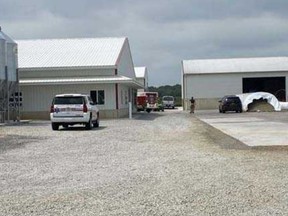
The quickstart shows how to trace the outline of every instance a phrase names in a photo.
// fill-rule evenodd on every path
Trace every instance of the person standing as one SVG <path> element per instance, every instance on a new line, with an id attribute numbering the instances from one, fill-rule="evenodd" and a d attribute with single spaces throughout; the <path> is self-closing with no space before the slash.
<path id="1" fill-rule="evenodd" d="M 191 97 L 190 102 L 191 103 L 190 106 L 190 113 L 194 113 L 195 109 L 195 103 L 196 105 L 195 100 L 193 97 Z"/>

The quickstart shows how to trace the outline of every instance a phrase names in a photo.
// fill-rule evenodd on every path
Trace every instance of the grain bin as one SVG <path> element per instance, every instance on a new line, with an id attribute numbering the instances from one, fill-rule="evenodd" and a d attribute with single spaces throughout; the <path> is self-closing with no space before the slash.
<path id="1" fill-rule="evenodd" d="M 17 75 L 18 61 L 17 54 L 18 50 L 17 45 L 12 39 L 7 36 L 6 38 L 7 52 L 7 61 L 8 77 L 8 81 L 11 82 L 16 82 L 17 80 Z"/>
<path id="2" fill-rule="evenodd" d="M 5 73 L 6 57 L 6 41 L 4 37 L 1 33 L 1 28 L 0 31 L 0 83 L 2 87 L 2 83 L 5 79 Z M 1 90 L 1 86 L 0 88 Z"/>
<path id="3" fill-rule="evenodd" d="M 10 110 L 15 108 L 15 104 L 8 103 L 10 98 L 18 91 L 18 73 L 17 69 L 18 67 L 17 48 L 17 44 L 8 36 L 4 33 L 0 26 L 0 122 L 3 122 L 6 118 L 9 122 L 10 114 Z"/>

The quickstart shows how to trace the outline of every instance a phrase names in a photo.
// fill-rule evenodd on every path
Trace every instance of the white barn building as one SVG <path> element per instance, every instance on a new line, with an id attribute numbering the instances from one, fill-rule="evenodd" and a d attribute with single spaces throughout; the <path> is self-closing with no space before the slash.
<path id="1" fill-rule="evenodd" d="M 93 100 L 97 103 L 100 110 L 101 118 L 116 118 L 128 116 L 129 101 L 134 105 L 137 89 L 143 87 L 136 79 L 133 62 L 128 40 L 127 38 L 89 38 L 87 39 L 58 39 L 36 40 L 18 40 L 19 54 L 19 76 L 20 88 L 23 99 L 23 105 L 21 113 L 23 119 L 49 119 L 49 109 L 54 95 L 65 93 L 77 93 L 90 94 Z"/>
<path id="2" fill-rule="evenodd" d="M 183 108 L 187 110 L 190 104 L 189 99 L 193 96 L 196 100 L 196 109 L 214 109 L 218 108 L 218 100 L 226 95 L 240 94 L 245 93 L 261 91 L 272 93 L 274 95 L 281 101 L 287 101 L 288 63 L 288 57 L 264 57 L 260 58 L 246 58 L 224 59 L 192 60 L 182 60 L 182 92 Z"/>
<path id="3" fill-rule="evenodd" d="M 138 92 L 142 92 L 147 91 L 148 87 L 148 74 L 147 67 L 135 67 L 135 71 L 136 79 L 144 88 L 140 89 L 138 89 Z"/>

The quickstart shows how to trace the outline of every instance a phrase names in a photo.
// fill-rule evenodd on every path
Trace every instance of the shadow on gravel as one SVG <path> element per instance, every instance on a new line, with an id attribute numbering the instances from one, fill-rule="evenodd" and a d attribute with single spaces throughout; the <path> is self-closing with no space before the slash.
<path id="1" fill-rule="evenodd" d="M 141 113 L 134 114 L 133 119 L 138 120 L 144 120 L 151 121 L 156 120 L 154 119 L 164 116 L 159 113 L 155 112 L 148 113 L 144 112 L 139 112 Z"/>
<path id="2" fill-rule="evenodd" d="M 0 136 L 0 154 L 6 152 L 6 151 L 18 148 L 24 148 L 26 144 L 33 142 L 40 140 L 34 137 L 24 136 L 12 135 L 8 135 L 6 136 Z"/>
<path id="3" fill-rule="evenodd" d="M 179 107 L 174 107 L 174 109 L 172 108 L 164 108 L 164 110 L 179 110 Z"/>
<path id="4" fill-rule="evenodd" d="M 262 151 L 288 151 L 288 146 L 257 146 L 253 147 L 249 147 L 253 150 Z"/>
<path id="5" fill-rule="evenodd" d="M 107 128 L 106 126 L 100 126 L 97 128 L 93 128 L 90 130 L 86 130 L 84 126 L 71 126 L 67 128 L 59 127 L 59 131 L 94 131 L 103 130 Z"/>

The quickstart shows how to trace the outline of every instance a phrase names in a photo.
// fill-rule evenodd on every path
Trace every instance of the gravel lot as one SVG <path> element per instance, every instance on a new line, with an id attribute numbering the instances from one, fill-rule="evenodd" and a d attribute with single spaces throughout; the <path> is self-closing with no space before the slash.
<path id="1" fill-rule="evenodd" d="M 74 127 L 66 130 L 52 131 L 49 122 L 33 122 L 16 126 L 10 126 L 0 127 L 0 215 L 6 216 L 15 215 L 68 215 L 166 215 L 288 215 L 288 149 L 258 149 L 250 148 L 199 120 L 193 115 L 180 111 L 168 111 L 164 112 L 154 113 L 143 113 L 135 115 L 133 119 L 107 120 L 100 122 L 100 128 L 86 131 L 81 127 Z"/>

